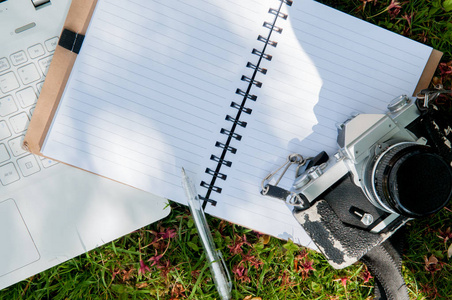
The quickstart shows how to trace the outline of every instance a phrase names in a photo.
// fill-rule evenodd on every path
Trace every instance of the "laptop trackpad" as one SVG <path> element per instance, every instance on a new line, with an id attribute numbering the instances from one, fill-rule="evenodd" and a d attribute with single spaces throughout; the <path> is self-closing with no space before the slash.
<path id="1" fill-rule="evenodd" d="M 24 266 L 38 260 L 40 256 L 33 241 L 15 202 L 12 198 L 4 201 L 0 202 L 0 239 L 1 243 L 0 252 L 0 277 L 8 273 Z"/>

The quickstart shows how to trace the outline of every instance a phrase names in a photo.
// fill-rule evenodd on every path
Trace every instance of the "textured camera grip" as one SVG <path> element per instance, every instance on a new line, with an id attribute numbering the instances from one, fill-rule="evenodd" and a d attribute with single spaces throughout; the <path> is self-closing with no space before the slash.
<path id="1" fill-rule="evenodd" d="M 345 225 L 338 217 L 329 205 L 325 200 L 319 200 L 313 206 L 308 209 L 300 211 L 294 210 L 293 213 L 298 222 L 300 223 L 329 262 L 335 269 L 340 269 L 349 266 L 357 261 L 370 250 L 384 241 L 392 233 L 381 234 L 377 234 Z"/>

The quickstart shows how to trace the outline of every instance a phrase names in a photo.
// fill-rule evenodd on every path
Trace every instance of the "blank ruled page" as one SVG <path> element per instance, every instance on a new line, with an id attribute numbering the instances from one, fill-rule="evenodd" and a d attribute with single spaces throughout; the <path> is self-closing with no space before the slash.
<path id="1" fill-rule="evenodd" d="M 294 0 L 292 7 L 287 7 L 288 20 L 279 19 L 277 25 L 283 28 L 282 34 L 274 34 L 273 38 L 279 43 L 276 47 L 267 49 L 273 56 L 271 61 L 265 63 L 268 73 L 259 77 L 263 83 L 262 88 L 252 90 L 257 96 L 256 102 L 249 101 L 248 106 L 253 110 L 245 129 L 239 130 L 243 137 L 236 155 L 229 156 L 232 166 L 227 182 L 228 186 L 221 195 L 217 210 L 231 215 L 237 221 L 249 215 L 260 216 L 254 219 L 253 226 L 261 226 L 262 230 L 279 232 L 278 236 L 292 239 L 303 244 L 307 241 L 299 231 L 299 226 L 291 215 L 289 208 L 275 200 L 260 195 L 262 178 L 283 164 L 290 153 L 300 153 L 306 157 L 313 156 L 324 150 L 331 155 L 337 151 L 336 139 L 337 135 L 336 123 L 345 121 L 353 112 L 370 113 L 384 113 L 389 101 L 401 94 L 412 95 L 432 50 L 428 47 L 337 11 L 311 0 L 301 1 Z M 289 190 L 294 180 L 294 168 L 289 170 L 281 185 Z"/>
<path id="2" fill-rule="evenodd" d="M 243 96 L 236 95 L 236 88 L 246 90 L 248 83 L 240 79 L 243 75 L 251 77 L 253 70 L 246 67 L 247 63 L 257 64 L 258 58 L 251 49 L 263 49 L 263 42 L 257 36 L 267 37 L 269 31 L 263 22 L 271 22 L 275 16 L 268 8 L 279 8 L 280 0 L 183 0 L 177 1 L 155 0 L 99 0 L 85 40 L 42 151 L 45 155 L 176 201 L 186 203 L 182 189 L 180 169 L 184 167 L 195 182 L 211 182 L 206 169 L 216 170 L 217 162 L 210 159 L 212 154 L 221 157 L 222 150 L 216 142 L 225 144 L 228 136 L 220 133 L 221 128 L 230 129 L 232 123 L 224 119 L 226 115 L 235 116 L 238 109 L 230 106 L 232 102 L 241 103 Z M 262 178 L 282 164 L 289 154 L 295 152 L 310 156 L 324 150 L 331 154 L 337 150 L 335 123 L 344 121 L 352 112 L 383 113 L 387 103 L 399 94 L 412 94 L 429 57 L 432 49 L 322 5 L 312 0 L 294 0 L 292 7 L 283 5 L 283 13 L 289 15 L 287 19 L 278 18 L 276 25 L 283 29 L 281 33 L 273 32 L 271 37 L 276 46 L 268 46 L 265 52 L 272 56 L 271 61 L 263 60 L 260 67 L 268 69 L 266 75 L 260 73 L 253 79 L 263 83 L 261 88 L 254 87 L 250 92 L 258 97 L 256 101 L 246 101 L 251 114 L 243 113 L 241 119 L 247 127 L 238 126 L 235 133 L 242 137 L 240 141 L 233 139 L 230 145 L 237 153 L 228 152 L 225 158 L 232 166 L 222 166 L 220 171 L 226 177 L 217 179 L 211 198 L 217 201 L 216 206 L 207 206 L 206 211 L 213 215 L 258 231 L 316 248 L 284 203 L 260 195 Z M 287 188 L 291 186 L 294 170 L 280 183 Z M 205 192 L 200 186 L 198 192 L 204 196 Z"/>
<path id="3" fill-rule="evenodd" d="M 229 106 L 247 61 L 246 54 L 251 52 L 257 29 L 262 27 L 262 15 L 267 13 L 268 1 L 241 0 L 223 1 L 191 0 L 182 1 L 114 0 L 100 0 L 97 6 L 62 100 L 43 149 L 45 155 L 67 163 L 179 202 L 186 202 L 181 187 L 181 166 L 193 177 L 204 174 L 205 162 L 210 157 L 210 149 L 220 131 L 219 122 L 225 118 L 224 108 Z"/>

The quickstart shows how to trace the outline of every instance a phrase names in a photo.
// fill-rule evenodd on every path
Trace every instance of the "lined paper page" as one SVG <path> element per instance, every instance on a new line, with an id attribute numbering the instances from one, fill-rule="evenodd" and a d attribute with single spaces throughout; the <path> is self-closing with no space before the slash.
<path id="1" fill-rule="evenodd" d="M 272 61 L 266 63 L 269 72 L 263 77 L 263 87 L 253 91 L 258 97 L 256 102 L 249 101 L 249 107 L 253 109 L 246 128 L 240 132 L 243 136 L 238 154 L 229 156 L 233 166 L 228 174 L 227 187 L 220 196 L 217 210 L 234 217 L 231 221 L 239 221 L 249 215 L 261 215 L 262 219 L 255 218 L 255 225 L 270 231 L 277 223 L 264 221 L 270 219 L 286 223 L 277 227 L 275 231 L 279 237 L 303 236 L 298 231 L 300 226 L 296 223 L 285 205 L 259 194 L 263 177 L 283 164 L 289 153 L 300 153 L 306 157 L 313 156 L 324 150 L 333 155 L 337 149 L 336 140 L 337 133 L 335 123 L 345 121 L 353 112 L 372 113 L 385 113 L 387 103 L 400 94 L 412 95 L 431 52 L 430 48 L 354 18 L 310 0 L 296 1 L 288 8 L 288 20 L 278 20 L 278 26 L 283 27 L 283 34 L 275 36 L 278 46 L 268 50 L 273 56 Z M 290 169 L 280 185 L 289 189 L 294 179 L 294 169 Z"/>
<path id="2" fill-rule="evenodd" d="M 250 69 L 245 67 L 247 62 L 257 63 L 257 57 L 250 52 L 253 48 L 262 49 L 262 42 L 257 40 L 258 35 L 266 36 L 269 30 L 262 26 L 264 21 L 273 20 L 268 7 L 278 8 L 280 0 L 261 1 L 253 0 L 210 1 L 206 0 L 158 1 L 135 0 L 131 1 L 100 0 L 55 119 L 42 151 L 45 155 L 179 202 L 186 202 L 180 183 L 180 167 L 184 167 L 196 182 L 211 181 L 204 169 L 215 169 L 216 163 L 209 159 L 211 154 L 218 155 L 222 152 L 214 142 L 226 143 L 226 136 L 219 133 L 221 128 L 230 128 L 232 124 L 224 119 L 227 114 L 235 117 L 236 109 L 229 107 L 232 101 L 240 103 L 240 97 L 235 94 L 236 88 L 246 89 L 246 83 L 240 80 L 242 74 L 250 76 Z M 258 97 L 256 102 L 248 101 L 252 114 L 242 114 L 242 121 L 248 122 L 246 128 L 238 127 L 236 134 L 243 136 L 241 141 L 233 140 L 231 146 L 237 148 L 237 154 L 225 157 L 233 163 L 231 168 L 223 167 L 221 171 L 227 174 L 227 180 L 216 182 L 222 190 L 220 194 L 213 193 L 211 197 L 218 201 L 216 206 L 207 206 L 207 213 L 267 234 L 293 240 L 298 243 L 315 247 L 291 214 L 291 209 L 284 204 L 260 195 L 261 180 L 283 163 L 288 154 L 296 152 L 309 156 L 325 150 L 331 154 L 335 152 L 336 130 L 334 124 L 345 120 L 353 110 L 366 113 L 383 112 L 388 101 L 402 93 L 412 94 L 428 58 L 431 49 L 309 0 L 295 0 L 292 7 L 282 7 L 289 16 L 287 20 L 279 19 L 277 25 L 284 28 L 281 34 L 273 33 L 272 38 L 279 43 L 274 47 L 268 47 L 266 51 L 274 57 L 271 61 L 263 61 L 261 66 L 268 69 L 267 75 L 259 74 L 255 79 L 263 82 L 262 88 L 252 90 Z M 288 188 L 294 179 L 287 176 L 282 185 Z"/>
<path id="3" fill-rule="evenodd" d="M 45 155 L 176 201 L 186 202 L 181 186 L 181 166 L 194 178 L 203 173 L 213 145 L 220 130 L 218 123 L 225 119 L 224 109 L 229 106 L 247 62 L 246 54 L 252 50 L 251 45 L 257 37 L 256 29 L 262 27 L 262 15 L 268 13 L 268 1 L 247 0 L 223 1 L 191 0 L 180 1 L 116 0 L 99 0 L 81 51 L 78 57 L 62 100 L 43 149 Z"/>

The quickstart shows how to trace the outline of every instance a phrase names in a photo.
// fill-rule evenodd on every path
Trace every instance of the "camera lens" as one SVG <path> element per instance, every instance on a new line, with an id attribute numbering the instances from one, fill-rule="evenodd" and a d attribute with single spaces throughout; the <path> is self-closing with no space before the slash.
<path id="1" fill-rule="evenodd" d="M 389 208 L 398 214 L 410 217 L 420 217 L 429 215 L 436 212 L 445 206 L 448 202 L 452 194 L 452 172 L 451 168 L 445 160 L 440 156 L 432 151 L 430 147 L 412 143 L 400 143 L 391 147 L 381 155 L 374 165 L 372 177 L 373 179 L 373 190 L 380 205 L 385 208 Z"/>

